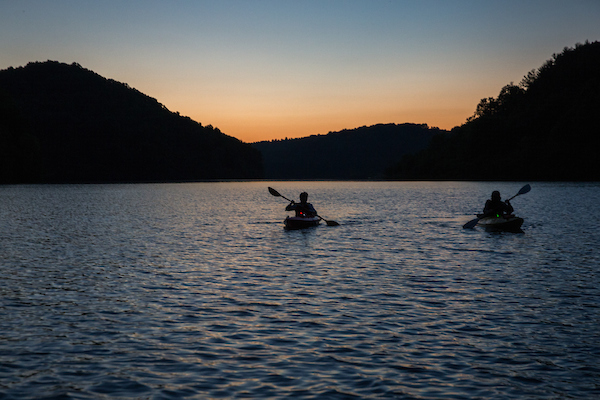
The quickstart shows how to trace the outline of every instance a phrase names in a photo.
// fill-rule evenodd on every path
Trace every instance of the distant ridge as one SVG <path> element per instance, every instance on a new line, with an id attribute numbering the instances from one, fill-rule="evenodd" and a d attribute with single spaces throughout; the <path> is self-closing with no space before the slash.
<path id="1" fill-rule="evenodd" d="M 434 136 L 446 132 L 437 128 L 430 128 L 424 124 L 405 124 L 380 124 L 301 138 L 258 142 L 251 145 L 262 152 L 266 179 L 289 179 L 350 180 L 379 179 L 383 178 L 385 169 L 400 159 L 402 155 L 416 152 L 426 147 Z"/>
<path id="2" fill-rule="evenodd" d="M 29 63 L 26 67 L 10 68 L 0 71 L 0 183 L 47 182 L 112 182 L 181 181 L 215 179 L 253 179 L 262 177 L 262 161 L 259 152 L 235 138 L 226 135 L 210 125 L 206 126 L 168 110 L 160 103 L 123 83 L 105 78 L 74 63 L 69 65 L 53 61 Z"/>
<path id="3" fill-rule="evenodd" d="M 481 100 L 474 114 L 466 123 L 450 132 L 436 137 L 427 148 L 418 154 L 404 156 L 401 161 L 387 171 L 387 178 L 403 180 L 505 180 L 600 181 L 600 157 L 598 153 L 600 146 L 600 42 L 587 42 L 571 48 L 565 48 L 561 54 L 555 54 L 541 67 L 528 73 L 518 85 L 509 84 L 502 88 L 497 98 L 486 98 Z"/>

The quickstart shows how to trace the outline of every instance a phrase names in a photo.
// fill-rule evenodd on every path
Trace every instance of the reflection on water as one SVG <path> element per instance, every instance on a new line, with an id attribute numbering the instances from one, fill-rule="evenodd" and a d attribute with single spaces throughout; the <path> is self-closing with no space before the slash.
<path id="1" fill-rule="evenodd" d="M 493 189 L 499 189 L 506 198 L 516 193 L 523 183 L 253 182 L 143 185 L 0 186 L 0 398 L 234 398 L 592 398 L 600 396 L 600 336 L 599 234 L 595 225 L 600 185 L 532 183 L 532 191 L 512 201 L 517 214 L 525 218 L 524 235 L 461 229 L 479 211 Z M 340 222 L 341 226 L 284 231 L 285 201 L 266 192 L 269 185 L 291 199 L 305 189 L 322 217 Z"/>

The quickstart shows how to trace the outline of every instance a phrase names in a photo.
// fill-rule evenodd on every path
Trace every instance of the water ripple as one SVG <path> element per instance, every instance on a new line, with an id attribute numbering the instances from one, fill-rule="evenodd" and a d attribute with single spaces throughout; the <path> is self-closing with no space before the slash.
<path id="1" fill-rule="evenodd" d="M 541 183 L 517 205 L 527 215 L 524 235 L 510 235 L 461 230 L 473 197 L 484 200 L 494 186 L 509 193 L 509 183 L 277 183 L 287 194 L 309 189 L 323 215 L 330 215 L 343 225 L 291 232 L 282 229 L 283 206 L 267 194 L 265 182 L 161 185 L 13 186 L 0 187 L 0 260 L 0 399 L 197 398 L 349 399 L 354 398 L 433 399 L 600 398 L 600 334 L 599 235 L 589 219 L 568 215 L 568 225 L 547 218 L 565 212 L 548 199 L 571 196 L 570 202 L 600 200 L 598 185 L 566 186 Z M 365 215 L 356 216 L 357 206 L 362 204 Z"/>

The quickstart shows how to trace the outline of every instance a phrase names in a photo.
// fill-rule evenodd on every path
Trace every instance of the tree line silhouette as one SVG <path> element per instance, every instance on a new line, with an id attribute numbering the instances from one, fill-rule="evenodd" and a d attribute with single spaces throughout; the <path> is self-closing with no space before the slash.
<path id="1" fill-rule="evenodd" d="M 301 138 L 247 144 L 224 134 L 210 125 L 206 126 L 168 110 L 160 103 L 123 83 L 104 78 L 74 63 L 69 65 L 53 61 L 31 63 L 24 67 L 0 70 L 0 183 L 47 182 L 99 182 L 186 181 L 213 179 L 341 179 L 454 180 L 600 180 L 600 157 L 595 153 L 600 143 L 600 42 L 586 42 L 554 55 L 539 68 L 529 72 L 518 85 L 511 83 L 502 88 L 498 96 L 482 99 L 469 119 L 462 125 L 447 131 L 421 124 L 380 124 Z"/>
<path id="2" fill-rule="evenodd" d="M 397 161 L 402 154 L 412 153 L 424 148 L 433 137 L 445 131 L 435 128 L 430 128 L 425 124 L 380 124 L 335 132 L 330 132 L 325 135 L 314 135 L 302 138 L 267 141 L 252 143 L 253 147 L 261 151 L 264 161 L 265 175 L 266 179 L 321 179 L 344 180 L 382 179 L 386 168 Z"/>
<path id="3" fill-rule="evenodd" d="M 401 161 L 387 170 L 387 178 L 402 180 L 542 180 L 591 181 L 600 180 L 600 158 L 597 153 L 600 143 L 600 55 L 600 42 L 586 42 L 571 48 L 564 48 L 560 54 L 555 54 L 538 69 L 530 71 L 518 85 L 511 83 L 502 88 L 498 96 L 482 99 L 471 117 L 462 125 L 433 138 L 428 147 L 417 154 L 404 155 Z"/>
<path id="4" fill-rule="evenodd" d="M 262 159 L 260 153 L 249 145 L 227 135 L 210 125 L 206 126 L 172 112 L 154 99 L 124 84 L 100 76 L 76 63 L 69 65 L 53 61 L 29 63 L 26 67 L 10 68 L 0 71 L 0 183 L 49 182 L 129 182 L 152 181 L 186 181 L 216 179 L 254 179 L 263 177 Z"/>

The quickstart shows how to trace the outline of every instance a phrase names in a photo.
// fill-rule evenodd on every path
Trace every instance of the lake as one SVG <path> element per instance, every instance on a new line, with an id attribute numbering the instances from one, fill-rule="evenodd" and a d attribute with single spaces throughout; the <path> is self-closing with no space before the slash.
<path id="1" fill-rule="evenodd" d="M 178 399 L 182 398 L 341 399 L 377 398 L 388 399 L 587 399 L 600 397 L 600 209 L 600 183 L 479 182 L 225 182 L 219 183 L 0 186 L 0 399 Z M 497 188 L 505 199 L 517 193 L 525 183 L 531 183 L 532 191 L 512 200 L 516 214 L 524 218 L 523 233 L 498 233 L 462 229 Z M 304 190 L 321 216 L 341 224 L 296 231 L 283 230 L 286 200 L 268 194 L 269 185 L 293 200 Z"/>

